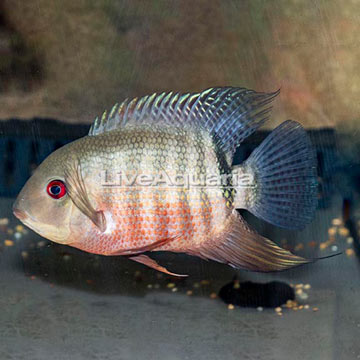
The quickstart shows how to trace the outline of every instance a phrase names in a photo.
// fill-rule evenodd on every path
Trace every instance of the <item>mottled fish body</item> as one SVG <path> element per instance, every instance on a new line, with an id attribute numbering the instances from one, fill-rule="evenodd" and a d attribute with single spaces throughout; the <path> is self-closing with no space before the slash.
<path id="1" fill-rule="evenodd" d="M 181 252 L 226 263 L 232 266 L 258 271 L 283 270 L 309 261 L 288 252 L 249 228 L 235 209 L 245 208 L 260 218 L 284 228 L 302 228 L 310 221 L 316 208 L 316 161 L 310 141 L 300 124 L 293 121 L 286 121 L 273 131 L 242 165 L 232 167 L 232 155 L 241 142 L 268 119 L 272 101 L 278 93 L 266 94 L 240 88 L 213 88 L 197 94 L 155 94 L 118 105 L 95 121 L 88 135 L 55 151 L 41 164 L 19 195 L 14 207 L 14 213 L 27 225 L 45 237 L 57 242 L 70 245 L 91 253 L 106 255 L 123 255 L 161 271 L 172 274 L 145 254 L 146 251 L 166 251 Z M 239 183 L 239 179 L 249 181 Z"/>
<path id="2" fill-rule="evenodd" d="M 212 141 L 206 133 L 177 127 L 155 126 L 151 127 L 144 125 L 135 128 L 131 127 L 113 131 L 97 136 L 83 138 L 69 145 L 66 150 L 71 158 L 73 153 L 78 154 L 85 188 L 88 189 L 98 208 L 104 212 L 108 224 L 114 230 L 101 232 L 95 225 L 89 229 L 87 222 L 77 223 L 72 231 L 87 234 L 87 242 L 72 242 L 71 245 L 92 253 L 110 255 L 130 253 L 131 249 L 140 249 L 149 247 L 156 243 L 156 250 L 183 252 L 189 251 L 220 232 L 233 207 L 229 195 L 232 190 L 224 186 L 207 186 L 200 183 L 201 179 L 205 180 L 206 173 L 216 176 L 232 171 L 229 166 L 224 167 L 225 163 L 223 155 L 218 155 Z M 184 181 L 191 177 L 188 187 Z M 186 175 L 181 179 L 175 175 Z"/>

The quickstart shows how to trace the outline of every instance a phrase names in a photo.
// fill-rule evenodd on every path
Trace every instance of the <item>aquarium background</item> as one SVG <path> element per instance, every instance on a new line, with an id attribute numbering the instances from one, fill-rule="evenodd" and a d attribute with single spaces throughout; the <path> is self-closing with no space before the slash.
<path id="1" fill-rule="evenodd" d="M 0 4 L 0 218 L 0 359 L 266 359 L 360 359 L 360 298 L 359 239 L 360 217 L 359 197 L 360 169 L 360 2 L 356 0 L 258 0 L 196 1 L 34 0 L 3 0 Z M 11 206 L 18 192 L 37 165 L 53 150 L 86 134 L 94 118 L 124 99 L 164 91 L 199 91 L 209 86 L 240 86 L 266 92 L 282 89 L 275 102 L 271 119 L 261 130 L 247 139 L 238 149 L 233 163 L 242 162 L 274 127 L 287 119 L 297 120 L 307 128 L 317 153 L 319 181 L 319 208 L 313 223 L 301 232 L 280 230 L 257 219 L 246 212 L 241 213 L 260 233 L 298 254 L 312 258 L 340 255 L 282 273 L 260 274 L 236 270 L 217 263 L 177 254 L 156 254 L 162 263 L 176 272 L 190 274 L 186 280 L 169 277 L 120 257 L 100 257 L 49 242 L 19 224 L 11 212 Z M 226 285 L 231 289 L 230 295 L 223 296 Z M 280 280 L 280 285 L 268 284 Z"/>

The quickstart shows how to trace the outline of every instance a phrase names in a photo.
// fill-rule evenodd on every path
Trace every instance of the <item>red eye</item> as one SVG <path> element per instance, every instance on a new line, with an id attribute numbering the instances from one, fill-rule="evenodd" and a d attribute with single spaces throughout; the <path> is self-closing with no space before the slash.
<path id="1" fill-rule="evenodd" d="M 48 195 L 55 199 L 59 199 L 63 197 L 66 193 L 66 187 L 64 183 L 60 180 L 52 180 L 47 186 L 47 191 Z"/>

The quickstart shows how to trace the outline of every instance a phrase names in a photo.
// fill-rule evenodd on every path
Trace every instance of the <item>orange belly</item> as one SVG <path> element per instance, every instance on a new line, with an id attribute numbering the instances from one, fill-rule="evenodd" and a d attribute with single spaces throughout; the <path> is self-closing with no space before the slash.
<path id="1" fill-rule="evenodd" d="M 80 249 L 94 253 L 106 255 L 129 255 L 146 251 L 163 251 L 184 252 L 195 248 L 220 231 L 229 213 L 226 203 L 220 191 L 215 191 L 209 194 L 198 190 L 181 191 L 175 190 L 171 191 L 167 190 L 155 192 L 150 189 L 144 191 L 132 193 L 124 191 L 118 193 L 112 198 L 112 202 L 106 206 L 114 222 L 113 229 L 104 233 L 90 234 L 88 241 Z"/>

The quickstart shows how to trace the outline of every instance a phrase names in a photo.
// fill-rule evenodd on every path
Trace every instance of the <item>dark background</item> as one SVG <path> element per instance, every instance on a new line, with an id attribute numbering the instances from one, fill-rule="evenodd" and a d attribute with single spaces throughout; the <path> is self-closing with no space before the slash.
<path id="1" fill-rule="evenodd" d="M 358 131 L 360 116 L 360 29 L 359 2 L 355 0 L 198 0 L 194 1 L 154 0 L 2 0 L 0 6 L 0 119 L 16 117 L 29 119 L 35 116 L 56 118 L 64 121 L 90 123 L 94 117 L 122 99 L 163 90 L 196 91 L 212 86 L 228 85 L 249 87 L 261 91 L 272 91 L 281 87 L 281 94 L 275 105 L 273 120 L 268 124 L 270 128 L 289 118 L 296 120 L 308 127 L 334 126 L 344 131 Z"/>

